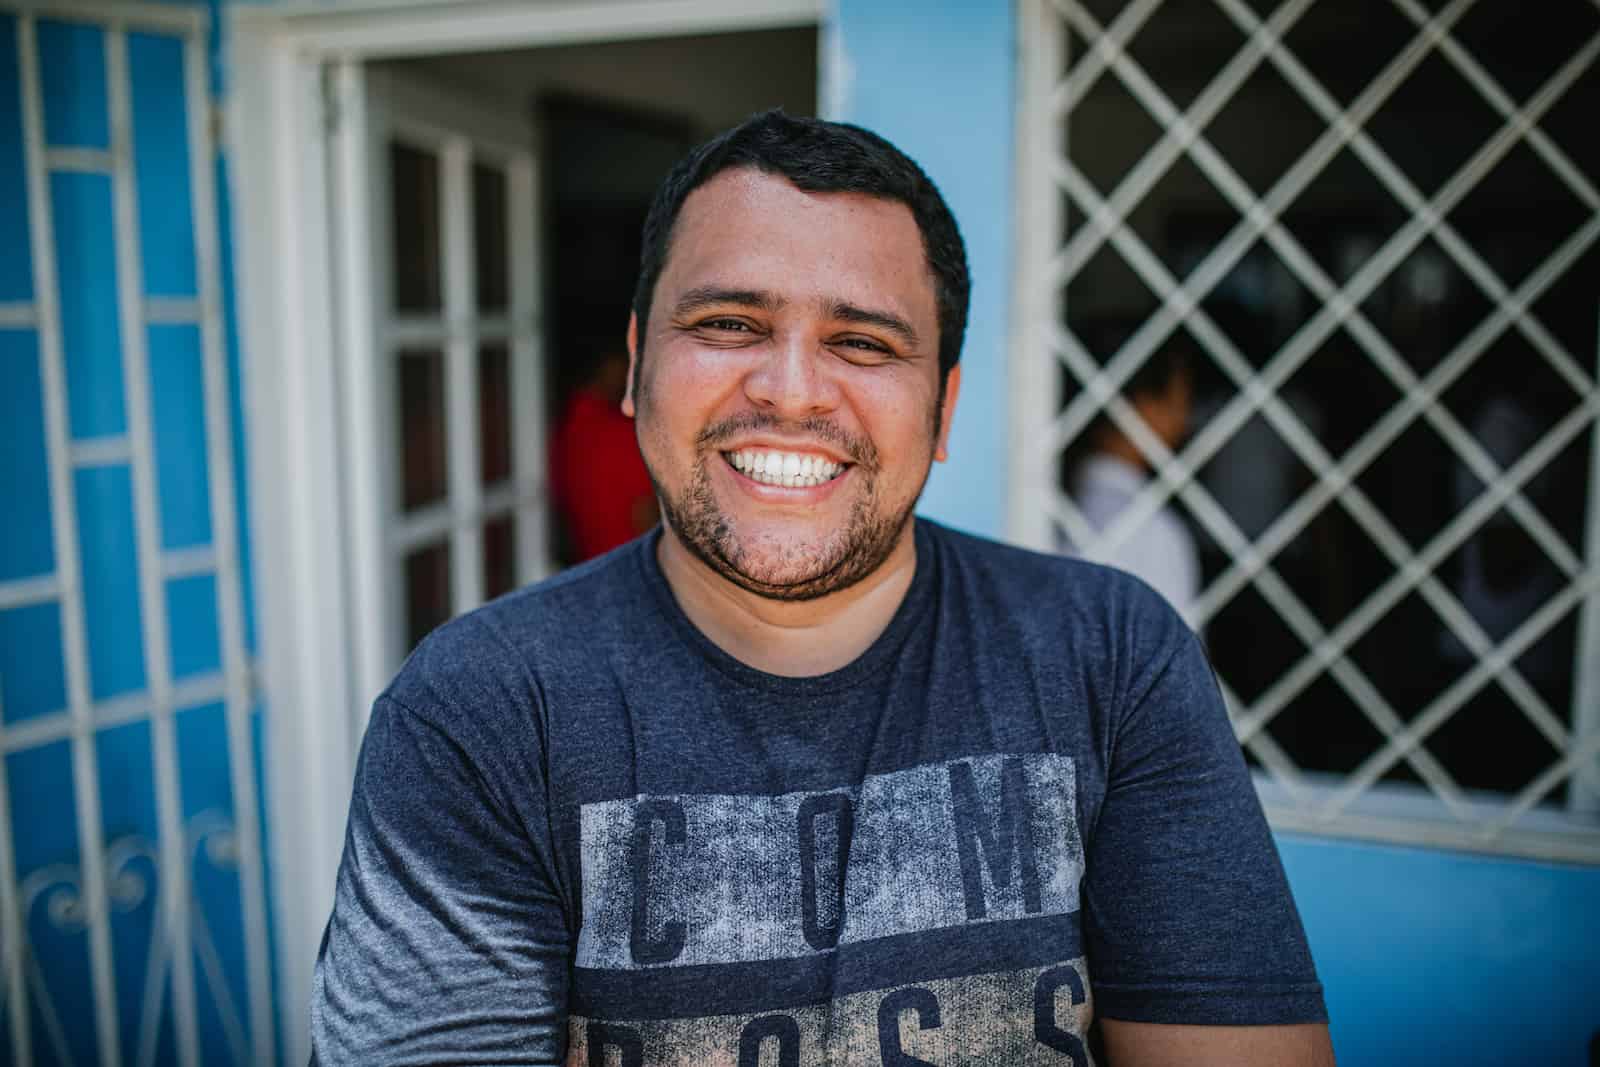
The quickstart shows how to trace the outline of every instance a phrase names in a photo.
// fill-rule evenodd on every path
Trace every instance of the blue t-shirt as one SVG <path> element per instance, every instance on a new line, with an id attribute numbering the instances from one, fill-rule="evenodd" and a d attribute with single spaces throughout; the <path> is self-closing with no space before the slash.
<path id="1" fill-rule="evenodd" d="M 1283 872 L 1201 646 L 1165 602 L 1136 580 L 1106 567 L 999 546 L 918 520 L 916 577 L 888 628 L 857 661 L 821 677 L 781 678 L 744 665 L 707 640 L 683 614 L 658 568 L 655 535 L 451 622 L 424 642 L 375 706 L 360 757 L 335 905 L 318 963 L 312 1017 L 315 1060 L 327 1064 L 622 1064 L 626 1067 L 715 1064 L 1088 1064 L 1091 1019 L 1257 1025 L 1324 1020 L 1322 995 Z"/>

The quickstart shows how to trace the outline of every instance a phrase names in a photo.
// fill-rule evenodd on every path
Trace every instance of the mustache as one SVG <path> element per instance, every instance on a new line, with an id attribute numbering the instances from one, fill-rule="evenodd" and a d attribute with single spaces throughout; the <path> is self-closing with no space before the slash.
<path id="1" fill-rule="evenodd" d="M 878 459 L 877 449 L 867 438 L 847 432 L 832 420 L 821 416 L 814 416 L 799 420 L 787 420 L 765 412 L 755 411 L 742 413 L 713 423 L 697 434 L 696 443 L 701 449 L 716 448 L 738 435 L 755 432 L 779 432 L 795 436 L 809 436 L 839 450 L 853 463 L 870 470 L 876 470 Z"/>

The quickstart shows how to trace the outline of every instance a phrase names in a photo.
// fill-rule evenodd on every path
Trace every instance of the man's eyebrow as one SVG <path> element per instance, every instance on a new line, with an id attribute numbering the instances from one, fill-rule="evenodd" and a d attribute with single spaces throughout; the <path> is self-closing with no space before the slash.
<path id="1" fill-rule="evenodd" d="M 689 315 L 713 306 L 726 305 L 736 305 L 771 312 L 779 310 L 785 302 L 780 298 L 767 291 L 715 286 L 701 286 L 686 291 L 674 305 L 675 316 Z"/>
<path id="2" fill-rule="evenodd" d="M 889 331 L 900 337 L 903 342 L 913 348 L 919 347 L 919 335 L 907 320 L 890 312 L 865 308 L 842 301 L 830 302 L 827 310 L 830 317 L 848 322 L 878 327 Z"/>

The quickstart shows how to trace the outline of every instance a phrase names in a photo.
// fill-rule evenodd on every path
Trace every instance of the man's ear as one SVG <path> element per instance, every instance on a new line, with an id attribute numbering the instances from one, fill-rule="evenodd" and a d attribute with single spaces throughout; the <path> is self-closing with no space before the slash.
<path id="1" fill-rule="evenodd" d="M 637 371 L 638 349 L 638 326 L 636 313 L 630 312 L 626 338 L 629 361 L 625 391 L 621 406 L 622 413 L 631 419 L 636 413 L 633 391 Z"/>
<path id="2" fill-rule="evenodd" d="M 933 458 L 941 463 L 948 459 L 947 444 L 960 389 L 961 375 L 961 367 L 959 363 L 949 371 L 946 380 L 943 400 L 941 405 L 939 429 Z"/>

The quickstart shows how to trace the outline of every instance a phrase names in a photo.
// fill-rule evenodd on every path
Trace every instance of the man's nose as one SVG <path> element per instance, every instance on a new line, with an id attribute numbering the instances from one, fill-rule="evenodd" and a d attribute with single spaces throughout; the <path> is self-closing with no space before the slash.
<path id="1" fill-rule="evenodd" d="M 839 402 L 839 387 L 830 372 L 830 356 L 822 347 L 819 340 L 800 331 L 776 334 L 745 379 L 745 392 L 752 402 L 782 417 L 800 418 L 835 409 Z"/>

